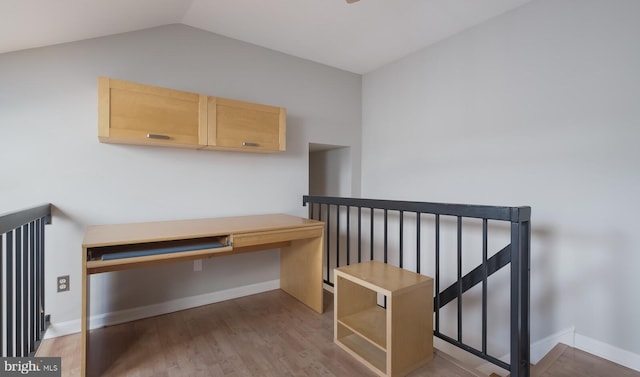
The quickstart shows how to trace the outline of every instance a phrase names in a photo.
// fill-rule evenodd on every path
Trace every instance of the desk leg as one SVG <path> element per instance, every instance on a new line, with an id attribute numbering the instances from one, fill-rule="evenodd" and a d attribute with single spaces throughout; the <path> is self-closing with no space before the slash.
<path id="1" fill-rule="evenodd" d="M 280 283 L 281 289 L 288 293 L 303 303 L 319 313 L 323 313 L 323 290 L 322 267 L 322 246 L 324 237 L 322 237 L 292 241 L 291 246 L 282 248 L 280 254 Z"/>
<path id="2" fill-rule="evenodd" d="M 81 325 L 81 377 L 87 377 L 87 360 L 89 352 L 89 323 L 90 291 L 90 277 L 87 273 L 86 264 L 86 250 L 83 250 L 82 282 L 82 302 Z"/>

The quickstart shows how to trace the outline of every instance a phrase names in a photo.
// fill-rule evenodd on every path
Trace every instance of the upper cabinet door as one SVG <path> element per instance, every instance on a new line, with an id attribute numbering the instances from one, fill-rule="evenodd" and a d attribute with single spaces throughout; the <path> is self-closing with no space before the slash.
<path id="1" fill-rule="evenodd" d="M 201 148 L 207 144 L 207 96 L 198 94 L 135 83 L 101 77 L 98 82 L 99 102 L 99 138 L 101 142 L 170 146 L 194 148 Z"/>
<path id="2" fill-rule="evenodd" d="M 283 108 L 263 105 L 215 97 L 208 97 L 208 148 L 230 150 L 257 152 L 277 152 L 286 150 L 286 110 Z"/>

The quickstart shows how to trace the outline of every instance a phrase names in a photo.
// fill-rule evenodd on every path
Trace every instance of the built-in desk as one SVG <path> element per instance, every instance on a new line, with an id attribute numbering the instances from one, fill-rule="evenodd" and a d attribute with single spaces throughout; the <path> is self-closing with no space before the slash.
<path id="1" fill-rule="evenodd" d="M 322 277 L 322 251 L 324 224 L 318 221 L 287 215 L 277 214 L 250 216 L 158 222 L 91 226 L 87 228 L 83 241 L 82 302 L 82 376 L 87 376 L 89 336 L 90 296 L 90 275 L 98 273 L 169 263 L 271 249 L 280 248 L 280 288 L 319 313 L 323 312 Z"/>

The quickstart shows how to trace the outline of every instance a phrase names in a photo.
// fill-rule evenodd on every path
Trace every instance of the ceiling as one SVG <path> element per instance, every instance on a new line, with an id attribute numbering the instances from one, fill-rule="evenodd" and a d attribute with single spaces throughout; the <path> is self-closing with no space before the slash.
<path id="1" fill-rule="evenodd" d="M 532 0 L 363 0 L 349 5 L 343 0 L 0 0 L 0 53 L 50 45 L 143 29 L 168 24 L 181 23 L 352 72 L 363 74 L 420 49 L 524 4 Z"/>

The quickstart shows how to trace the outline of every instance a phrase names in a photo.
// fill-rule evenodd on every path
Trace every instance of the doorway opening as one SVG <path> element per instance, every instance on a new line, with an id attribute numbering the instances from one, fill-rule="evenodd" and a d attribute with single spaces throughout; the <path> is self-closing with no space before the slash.
<path id="1" fill-rule="evenodd" d="M 309 195 L 314 196 L 335 196 L 350 197 L 352 192 L 352 168 L 351 147 L 344 146 L 309 143 Z"/>

